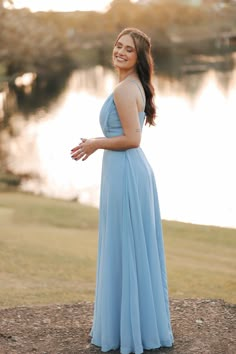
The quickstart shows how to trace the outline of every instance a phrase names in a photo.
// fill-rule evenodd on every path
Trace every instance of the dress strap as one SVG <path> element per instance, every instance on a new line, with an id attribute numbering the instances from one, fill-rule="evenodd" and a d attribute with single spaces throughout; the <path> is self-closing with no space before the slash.
<path id="1" fill-rule="evenodd" d="M 140 85 L 137 80 L 129 80 L 130 82 L 134 82 L 138 88 L 141 94 L 143 101 L 144 107 L 145 109 L 146 99 L 140 86 Z"/>

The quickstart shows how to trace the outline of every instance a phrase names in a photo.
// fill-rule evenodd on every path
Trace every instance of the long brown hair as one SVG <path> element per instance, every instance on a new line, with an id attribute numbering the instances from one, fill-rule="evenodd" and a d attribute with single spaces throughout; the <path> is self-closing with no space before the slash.
<path id="1" fill-rule="evenodd" d="M 135 47 L 137 54 L 137 59 L 136 70 L 139 78 L 141 82 L 145 93 L 146 101 L 145 109 L 146 119 L 146 124 L 155 125 L 156 112 L 156 108 L 154 103 L 154 99 L 155 91 L 152 82 L 153 69 L 154 65 L 153 64 L 153 60 L 151 52 L 151 42 L 149 37 L 143 32 L 136 28 L 124 28 L 118 36 L 115 43 L 116 44 L 119 39 L 124 35 L 130 35 L 134 42 Z"/>

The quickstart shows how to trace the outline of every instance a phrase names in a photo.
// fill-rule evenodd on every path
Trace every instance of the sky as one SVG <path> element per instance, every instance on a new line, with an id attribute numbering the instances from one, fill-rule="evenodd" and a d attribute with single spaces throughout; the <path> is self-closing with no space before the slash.
<path id="1" fill-rule="evenodd" d="M 83 11 L 88 11 L 92 10 L 97 11 L 106 11 L 106 10 L 111 2 L 111 0 L 13 0 L 16 8 L 28 7 L 32 12 L 39 11 L 51 11 L 49 10 L 56 11 L 74 11 L 78 10 Z"/>

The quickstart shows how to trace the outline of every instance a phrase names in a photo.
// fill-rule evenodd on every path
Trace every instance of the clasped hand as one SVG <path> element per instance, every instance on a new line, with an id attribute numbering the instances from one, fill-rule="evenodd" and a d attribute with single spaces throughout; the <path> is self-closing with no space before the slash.
<path id="1" fill-rule="evenodd" d="M 75 161 L 82 159 L 82 161 L 84 161 L 93 153 L 97 150 L 96 143 L 96 139 L 87 139 L 81 138 L 81 142 L 78 146 L 74 147 L 71 151 L 71 155 L 72 159 L 77 160 Z"/>

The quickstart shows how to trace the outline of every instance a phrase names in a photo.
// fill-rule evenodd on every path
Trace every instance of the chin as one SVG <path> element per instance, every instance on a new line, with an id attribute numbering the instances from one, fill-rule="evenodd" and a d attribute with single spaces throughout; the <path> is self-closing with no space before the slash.
<path id="1" fill-rule="evenodd" d="M 118 69 L 124 69 L 125 68 L 124 65 L 121 64 L 116 62 L 113 62 L 113 66 Z"/>
<path id="2" fill-rule="evenodd" d="M 114 60 L 113 63 L 114 67 L 119 69 L 123 69 L 127 70 L 131 69 L 130 65 L 127 64 L 127 62 L 120 62 L 116 60 Z"/>

